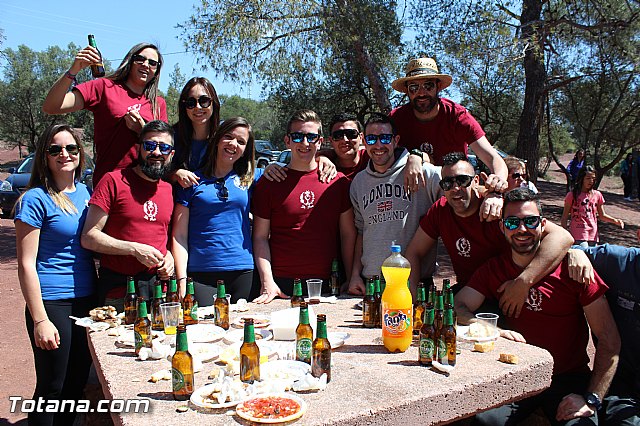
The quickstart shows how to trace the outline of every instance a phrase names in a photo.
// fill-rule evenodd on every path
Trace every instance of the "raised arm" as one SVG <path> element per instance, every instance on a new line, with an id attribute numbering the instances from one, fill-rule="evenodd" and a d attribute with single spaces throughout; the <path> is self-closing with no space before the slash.
<path id="1" fill-rule="evenodd" d="M 410 282 L 410 287 L 413 297 L 416 297 L 417 288 L 417 284 L 421 277 L 421 267 L 422 261 L 429 252 L 436 245 L 437 241 L 424 232 L 424 230 L 419 226 L 407 248 L 405 255 L 411 265 Z"/>
<path id="2" fill-rule="evenodd" d="M 260 276 L 261 288 L 261 295 L 253 301 L 257 303 L 269 303 L 277 296 L 284 298 L 289 298 L 281 290 L 274 280 L 271 267 L 271 255 L 269 243 L 270 227 L 270 220 L 259 217 L 254 215 L 253 228 L 253 248 L 255 264 Z"/>
<path id="3" fill-rule="evenodd" d="M 491 173 L 485 182 L 485 186 L 492 191 L 502 192 L 504 190 L 508 187 L 507 181 L 508 169 L 503 159 L 493 147 L 484 135 L 483 137 L 469 144 L 479 159 L 489 167 Z"/>
<path id="4" fill-rule="evenodd" d="M 505 315 L 518 317 L 523 306 L 527 298 L 530 288 L 541 279 L 549 273 L 553 271 L 564 258 L 573 242 L 573 237 L 565 230 L 550 221 L 546 221 L 541 243 L 536 255 L 531 262 L 518 277 L 502 284 L 498 291 L 503 293 L 500 299 L 500 307 Z"/>

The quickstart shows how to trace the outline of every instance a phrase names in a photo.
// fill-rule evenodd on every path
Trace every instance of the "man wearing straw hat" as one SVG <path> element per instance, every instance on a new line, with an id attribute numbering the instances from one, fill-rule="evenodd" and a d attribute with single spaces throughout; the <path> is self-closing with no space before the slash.
<path id="1" fill-rule="evenodd" d="M 435 165 L 442 165 L 442 159 L 445 154 L 452 152 L 467 152 L 469 145 L 480 159 L 488 166 L 492 173 L 486 179 L 485 186 L 494 191 L 500 192 L 507 188 L 507 168 L 503 160 L 487 139 L 484 131 L 472 115 L 462 106 L 448 99 L 438 96 L 441 91 L 451 85 L 453 79 L 450 75 L 440 73 L 434 59 L 422 57 L 410 60 L 406 68 L 406 75 L 393 81 L 392 86 L 395 90 L 407 94 L 410 102 L 397 108 L 390 113 L 397 125 L 401 144 L 413 154 L 421 156 L 421 152 L 427 152 Z M 424 184 L 421 180 L 409 179 L 410 189 L 415 190 L 418 184 Z"/>

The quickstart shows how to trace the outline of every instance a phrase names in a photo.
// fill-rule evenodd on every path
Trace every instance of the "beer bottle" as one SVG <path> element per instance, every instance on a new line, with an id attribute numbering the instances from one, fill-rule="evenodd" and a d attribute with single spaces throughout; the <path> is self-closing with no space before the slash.
<path id="1" fill-rule="evenodd" d="M 227 330 L 229 329 L 229 302 L 226 297 L 226 290 L 225 285 L 223 280 L 217 280 L 217 296 L 214 302 L 215 320 L 215 325 Z"/>
<path id="2" fill-rule="evenodd" d="M 417 295 L 416 300 L 414 303 L 414 311 L 413 334 L 418 336 L 423 323 L 423 319 L 426 307 L 426 301 L 424 283 L 419 282 L 417 286 Z"/>
<path id="3" fill-rule="evenodd" d="M 162 295 L 162 288 L 160 284 L 156 284 L 154 287 L 154 297 L 152 301 L 151 310 L 152 330 L 164 330 L 164 324 L 160 306 L 163 303 L 165 303 L 165 299 Z"/>
<path id="4" fill-rule="evenodd" d="M 425 314 L 423 323 L 419 333 L 419 364 L 425 366 L 430 367 L 435 356 L 435 329 L 433 324 L 434 320 L 434 309 L 428 309 Z"/>
<path id="5" fill-rule="evenodd" d="M 194 291 L 194 286 L 192 278 L 188 277 L 187 280 L 187 291 L 185 296 L 182 301 L 183 317 L 183 323 L 187 325 L 198 324 L 198 318 L 197 314 L 198 304 L 195 298 Z"/>
<path id="6" fill-rule="evenodd" d="M 105 74 L 104 64 L 102 59 L 102 55 L 98 48 L 95 40 L 95 36 L 92 34 L 88 34 L 88 42 L 91 47 L 97 49 L 100 56 L 100 62 L 91 64 L 91 67 L 90 65 L 92 76 L 95 78 L 103 77 Z"/>
<path id="7" fill-rule="evenodd" d="M 340 292 L 340 281 L 338 269 L 338 260 L 333 258 L 332 265 L 332 271 L 330 277 L 330 287 L 332 296 L 339 296 Z"/>
<path id="8" fill-rule="evenodd" d="M 447 303 L 445 304 L 445 308 L 449 307 L 452 312 L 454 328 L 457 324 L 457 314 L 455 310 L 454 301 L 454 295 L 452 290 L 450 290 L 449 293 L 449 299 Z"/>
<path id="9" fill-rule="evenodd" d="M 252 383 L 260 380 L 260 352 L 259 348 L 255 342 L 254 326 L 252 318 L 244 318 L 244 338 L 243 343 L 240 348 L 240 380 L 245 383 Z"/>
<path id="10" fill-rule="evenodd" d="M 448 302 L 449 304 L 449 293 L 452 292 L 450 285 L 450 280 L 448 279 L 443 279 L 443 291 L 442 289 L 445 310 L 447 307 Z"/>
<path id="11" fill-rule="evenodd" d="M 376 303 L 374 295 L 374 280 L 370 277 L 367 282 L 365 297 L 363 299 L 362 304 L 362 308 L 363 326 L 366 328 L 375 328 L 376 326 L 377 313 L 376 312 Z"/>
<path id="12" fill-rule="evenodd" d="M 327 383 L 330 382 L 331 376 L 331 346 L 327 336 L 326 315 L 322 314 L 317 314 L 317 333 L 316 338 L 313 342 L 312 347 L 312 375 L 318 379 L 323 373 L 327 373 Z"/>
<path id="13" fill-rule="evenodd" d="M 375 308 L 374 312 L 375 314 L 375 320 L 374 320 L 376 328 L 382 328 L 381 303 L 382 294 L 381 287 L 380 278 L 378 275 L 374 275 L 374 290 Z"/>
<path id="14" fill-rule="evenodd" d="M 311 349 L 313 341 L 313 330 L 309 323 L 309 314 L 308 307 L 306 302 L 302 302 L 300 306 L 299 323 L 296 329 L 296 360 L 310 364 L 311 364 Z"/>
<path id="15" fill-rule="evenodd" d="M 444 311 L 443 300 L 443 296 L 439 289 L 436 293 L 436 299 L 434 319 L 434 325 L 436 336 L 435 340 L 437 343 L 443 324 Z"/>
<path id="16" fill-rule="evenodd" d="M 184 401 L 189 399 L 194 390 L 194 375 L 193 358 L 188 349 L 188 342 L 186 328 L 185 324 L 177 326 L 176 346 L 176 350 L 172 358 L 172 380 L 173 396 L 175 400 Z"/>
<path id="17" fill-rule="evenodd" d="M 132 276 L 127 276 L 127 293 L 124 300 L 125 322 L 126 325 L 131 325 L 135 323 L 137 319 L 137 298 L 134 280 Z"/>
<path id="18" fill-rule="evenodd" d="M 138 317 L 134 325 L 135 354 L 138 355 L 142 347 L 152 348 L 152 342 L 151 323 L 147 316 L 147 305 L 145 300 L 139 296 L 137 309 Z"/>
<path id="19" fill-rule="evenodd" d="M 435 283 L 434 283 L 432 284 L 431 284 L 427 303 L 430 309 L 435 309 L 435 305 L 437 298 L 437 289 Z"/>
<path id="20" fill-rule="evenodd" d="M 437 359 L 441 364 L 455 366 L 456 362 L 456 332 L 453 321 L 452 309 L 446 309 L 444 316 L 444 324 L 439 336 L 437 348 Z"/>
<path id="21" fill-rule="evenodd" d="M 171 275 L 166 296 L 166 302 L 180 302 L 179 297 L 179 295 L 177 291 L 177 284 L 176 275 Z"/>
<path id="22" fill-rule="evenodd" d="M 298 277 L 294 279 L 293 288 L 293 295 L 290 301 L 291 301 L 291 306 L 292 308 L 299 307 L 301 302 L 304 302 L 304 298 L 302 295 L 302 286 L 301 281 Z"/>

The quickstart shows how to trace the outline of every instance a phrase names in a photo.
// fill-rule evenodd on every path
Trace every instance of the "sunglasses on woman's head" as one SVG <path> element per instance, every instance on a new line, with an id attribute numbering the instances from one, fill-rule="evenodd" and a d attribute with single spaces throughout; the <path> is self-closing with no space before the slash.
<path id="1" fill-rule="evenodd" d="M 515 230 L 519 227 L 521 222 L 524 223 L 525 227 L 529 229 L 536 229 L 540 223 L 541 219 L 541 216 L 527 216 L 523 218 L 520 218 L 516 216 L 510 216 L 503 219 L 503 223 L 506 229 L 511 230 L 511 231 Z"/>
<path id="2" fill-rule="evenodd" d="M 201 108 L 208 108 L 212 103 L 212 99 L 205 95 L 203 95 L 198 98 L 190 97 L 182 101 L 187 109 L 192 109 L 196 107 L 198 103 L 199 104 Z"/>
<path id="3" fill-rule="evenodd" d="M 76 155 L 79 153 L 79 149 L 78 145 L 74 144 L 69 144 L 63 147 L 63 146 L 52 144 L 54 145 L 50 145 L 47 149 L 47 152 L 49 155 L 54 157 L 60 155 L 63 149 L 69 154 L 67 155 Z"/>

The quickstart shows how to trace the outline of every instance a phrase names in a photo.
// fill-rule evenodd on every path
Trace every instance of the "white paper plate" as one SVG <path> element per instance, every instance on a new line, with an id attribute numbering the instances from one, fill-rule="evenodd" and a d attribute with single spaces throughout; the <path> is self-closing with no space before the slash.
<path id="1" fill-rule="evenodd" d="M 224 329 L 213 324 L 195 324 L 187 326 L 187 336 L 190 344 L 193 343 L 205 343 L 214 342 L 222 339 L 226 331 Z"/>
<path id="2" fill-rule="evenodd" d="M 223 340 L 223 342 L 230 345 L 236 343 L 244 341 L 244 329 L 237 329 L 235 330 L 231 330 L 225 333 Z M 256 342 L 267 341 L 273 339 L 273 334 L 270 330 L 264 329 L 254 329 L 256 336 Z"/>
<path id="3" fill-rule="evenodd" d="M 209 384 L 195 390 L 191 396 L 190 401 L 195 405 L 199 407 L 212 409 L 216 409 L 233 407 L 240 403 L 240 400 L 236 401 L 231 401 L 219 404 L 220 403 L 215 403 L 210 399 L 205 399 L 205 395 L 206 396 L 210 394 L 214 391 L 214 384 Z"/>
<path id="4" fill-rule="evenodd" d="M 469 336 L 468 331 L 469 333 L 469 326 L 457 326 L 457 336 L 462 340 L 474 342 L 483 342 L 494 341 L 500 337 L 500 332 L 496 331 L 495 335 L 484 337 L 479 337 Z"/>
<path id="5" fill-rule="evenodd" d="M 350 334 L 345 332 L 328 332 L 327 337 L 331 345 L 331 348 L 334 349 L 343 346 L 350 336 Z"/>
<path id="6" fill-rule="evenodd" d="M 236 414 L 243 419 L 258 423 L 271 424 L 287 422 L 297 419 L 304 415 L 308 407 L 306 402 L 301 398 L 293 394 L 288 393 L 286 394 L 272 394 L 255 396 L 243 401 L 236 408 Z M 238 410 L 238 407 L 254 399 L 263 398 L 268 398 L 270 397 L 281 397 L 290 399 L 295 401 L 299 404 L 300 408 L 299 412 L 293 415 L 280 419 L 255 418 L 242 411 Z"/>
<path id="7" fill-rule="evenodd" d="M 304 362 L 292 360 L 275 360 L 264 363 L 260 367 L 260 374 L 261 380 L 285 380 L 291 384 L 295 381 L 300 379 L 311 371 L 311 366 Z"/>
<path id="8" fill-rule="evenodd" d="M 270 316 L 261 314 L 247 314 L 239 313 L 237 318 L 233 321 L 232 325 L 237 328 L 244 328 L 244 323 L 243 318 L 254 318 L 254 329 L 269 327 L 270 323 Z"/>
<path id="9" fill-rule="evenodd" d="M 209 362 L 214 360 L 218 358 L 221 350 L 217 345 L 206 343 L 195 343 L 190 345 L 188 349 L 189 353 L 195 358 L 199 359 L 201 363 L 202 362 Z"/>

